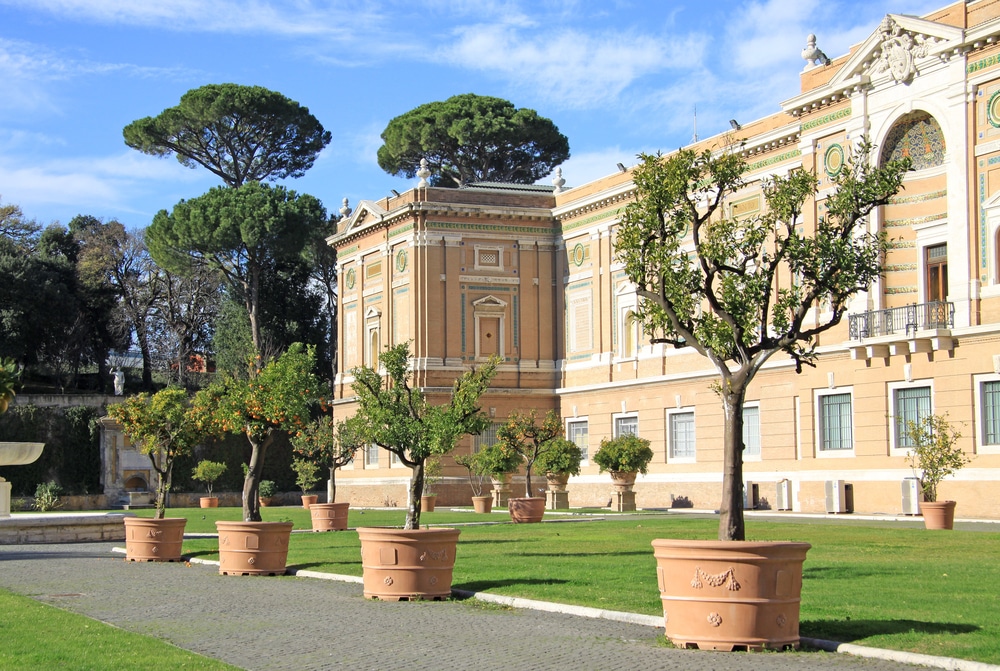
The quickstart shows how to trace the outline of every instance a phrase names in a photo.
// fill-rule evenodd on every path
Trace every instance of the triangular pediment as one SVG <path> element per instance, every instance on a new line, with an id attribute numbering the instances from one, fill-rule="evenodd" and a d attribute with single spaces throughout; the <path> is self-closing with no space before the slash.
<path id="1" fill-rule="evenodd" d="M 924 59 L 937 57 L 943 53 L 951 51 L 963 42 L 965 31 L 956 27 L 902 14 L 887 14 L 876 29 L 854 52 L 831 80 L 829 86 L 835 88 L 846 84 L 862 76 L 876 77 L 884 72 L 898 83 L 907 83 L 919 73 L 921 63 Z"/>
<path id="2" fill-rule="evenodd" d="M 502 310 L 506 308 L 507 303 L 496 296 L 488 295 L 473 302 L 474 309 L 479 310 Z"/>
<path id="3" fill-rule="evenodd" d="M 370 224 L 382 221 L 388 212 L 374 201 L 363 200 L 353 212 L 338 227 L 338 238 L 364 228 Z"/>

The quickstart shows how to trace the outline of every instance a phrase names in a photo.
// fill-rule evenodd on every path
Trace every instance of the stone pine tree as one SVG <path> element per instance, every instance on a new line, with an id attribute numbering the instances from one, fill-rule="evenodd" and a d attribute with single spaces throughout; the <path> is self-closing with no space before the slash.
<path id="1" fill-rule="evenodd" d="M 378 150 L 378 163 L 387 173 L 412 178 L 419 168 L 421 159 L 426 159 L 432 172 L 431 183 L 436 186 L 457 187 L 471 182 L 486 181 L 531 184 L 551 173 L 553 169 L 569 158 L 569 142 L 553 122 L 530 109 L 516 108 L 508 100 L 472 94 L 465 94 L 422 105 L 391 120 L 381 135 L 384 143 Z"/>
<path id="2" fill-rule="evenodd" d="M 302 176 L 314 163 L 317 155 L 330 141 L 331 135 L 307 108 L 277 92 L 261 87 L 227 83 L 206 85 L 189 91 L 182 96 L 178 105 L 165 110 L 155 117 L 146 117 L 132 122 L 123 129 L 125 144 L 146 154 L 158 156 L 174 155 L 181 164 L 192 168 L 200 165 L 219 177 L 227 186 L 236 187 L 254 181 L 265 181 Z"/>
<path id="3" fill-rule="evenodd" d="M 430 405 L 421 389 L 410 386 L 409 345 L 405 343 L 385 349 L 378 362 L 385 374 L 366 366 L 353 369 L 355 380 L 352 386 L 357 396 L 358 408 L 352 419 L 360 442 L 376 445 L 395 454 L 403 464 L 411 469 L 408 508 L 405 529 L 419 529 L 421 508 L 420 501 L 424 486 L 426 461 L 432 456 L 445 454 L 452 450 L 463 435 L 481 433 L 491 422 L 478 405 L 480 396 L 485 392 L 495 374 L 499 359 L 493 358 L 477 368 L 467 371 L 455 381 L 449 402 L 439 405 Z"/>
<path id="4" fill-rule="evenodd" d="M 693 349 L 710 360 L 720 375 L 715 387 L 722 400 L 725 421 L 723 494 L 719 540 L 745 540 L 742 499 L 743 409 L 748 386 L 766 361 L 779 353 L 790 358 L 800 373 L 803 365 L 815 365 L 817 336 L 840 323 L 854 294 L 867 290 L 881 273 L 888 241 L 883 231 L 872 232 L 867 224 L 870 213 L 899 191 L 909 161 L 873 165 L 870 143 L 859 142 L 831 192 L 817 208 L 817 179 L 806 170 L 769 178 L 763 185 L 765 206 L 758 215 L 742 218 L 728 217 L 727 202 L 744 187 L 748 167 L 736 144 L 717 151 L 681 150 L 668 156 L 643 154 L 633 176 L 637 191 L 636 200 L 628 205 L 617 233 L 616 254 L 641 301 L 636 315 L 653 341 Z M 802 215 L 806 207 L 820 211 L 815 227 Z"/>

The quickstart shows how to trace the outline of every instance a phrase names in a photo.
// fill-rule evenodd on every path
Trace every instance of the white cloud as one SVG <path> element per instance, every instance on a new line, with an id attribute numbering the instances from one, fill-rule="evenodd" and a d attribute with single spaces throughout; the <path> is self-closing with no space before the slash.
<path id="1" fill-rule="evenodd" d="M 703 44 L 699 38 L 689 37 L 673 40 L 632 33 L 604 33 L 593 35 L 569 29 L 555 30 L 527 38 L 509 26 L 491 25 L 476 25 L 457 28 L 455 43 L 441 50 L 437 58 L 458 67 L 483 71 L 505 79 L 515 88 L 530 87 L 535 95 L 564 107 L 586 107 L 613 100 L 625 89 L 643 77 L 666 70 L 693 66 L 701 59 Z"/>

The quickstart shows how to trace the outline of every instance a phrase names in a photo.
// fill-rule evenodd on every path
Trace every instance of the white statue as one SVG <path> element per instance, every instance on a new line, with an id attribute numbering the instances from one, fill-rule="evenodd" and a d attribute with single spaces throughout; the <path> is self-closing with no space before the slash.
<path id="1" fill-rule="evenodd" d="M 124 392 L 125 375 L 121 369 L 116 369 L 113 371 L 114 375 L 113 379 L 114 389 L 115 396 L 122 396 Z"/>

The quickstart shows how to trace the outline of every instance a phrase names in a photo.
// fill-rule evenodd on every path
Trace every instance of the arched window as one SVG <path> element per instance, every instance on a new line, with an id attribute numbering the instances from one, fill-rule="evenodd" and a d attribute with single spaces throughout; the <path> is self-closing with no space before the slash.
<path id="1" fill-rule="evenodd" d="M 946 150 L 944 136 L 939 124 L 932 116 L 923 111 L 915 111 L 900 118 L 888 132 L 882 144 L 881 160 L 883 164 L 891 160 L 910 158 L 914 171 L 943 165 Z"/>

